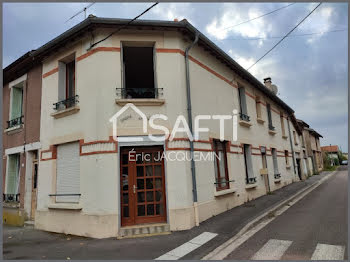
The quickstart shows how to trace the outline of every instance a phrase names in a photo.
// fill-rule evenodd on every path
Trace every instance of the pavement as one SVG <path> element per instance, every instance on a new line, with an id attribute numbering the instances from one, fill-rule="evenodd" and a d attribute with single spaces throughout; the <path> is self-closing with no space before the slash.
<path id="1" fill-rule="evenodd" d="M 183 251 L 191 245 L 192 249 L 185 252 L 181 259 L 200 259 L 213 250 L 234 236 L 249 222 L 263 214 L 268 209 L 293 195 L 299 191 L 305 189 L 326 176 L 329 172 L 323 172 L 319 175 L 310 177 L 309 180 L 293 183 L 268 195 L 266 195 L 225 212 L 209 219 L 203 222 L 199 226 L 189 230 L 177 232 L 173 232 L 169 235 L 154 236 L 150 237 L 117 240 L 116 238 L 100 239 L 96 239 L 53 233 L 27 228 L 12 227 L 3 225 L 3 255 L 4 259 L 115 259 L 145 259 L 149 260 L 157 258 L 177 248 L 178 251 Z M 314 221 L 318 221 L 322 212 L 314 214 Z M 206 243 L 200 238 L 211 234 L 211 236 Z M 193 244 L 193 238 L 202 243 L 196 246 Z M 286 220 L 291 223 L 299 220 L 295 219 Z M 347 205 L 341 202 L 342 208 L 346 209 Z M 286 223 L 281 222 L 280 227 L 286 227 Z M 326 205 L 327 199 L 322 198 Z M 306 224 L 311 221 L 305 220 Z"/>
<path id="2" fill-rule="evenodd" d="M 348 237 L 347 214 L 348 198 L 347 194 L 348 178 L 347 170 L 342 169 L 337 174 L 318 187 L 292 206 L 262 229 L 256 233 L 225 258 L 229 260 L 247 260 L 251 259 L 260 260 L 269 260 L 273 259 L 288 260 L 308 260 L 313 259 L 324 260 L 328 259 L 347 260 L 347 244 Z"/>

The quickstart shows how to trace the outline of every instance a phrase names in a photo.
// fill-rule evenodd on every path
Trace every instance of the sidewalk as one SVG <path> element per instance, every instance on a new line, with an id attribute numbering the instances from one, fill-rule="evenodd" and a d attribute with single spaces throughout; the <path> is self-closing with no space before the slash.
<path id="1" fill-rule="evenodd" d="M 156 236 L 140 238 L 116 240 L 116 238 L 102 239 L 95 239 L 51 233 L 32 229 L 6 226 L 3 227 L 3 253 L 4 259 L 149 259 L 154 259 L 181 245 L 204 232 L 209 232 L 218 234 L 215 238 L 182 258 L 183 259 L 200 259 L 215 248 L 229 239 L 237 233 L 249 222 L 263 213 L 270 207 L 275 205 L 299 191 L 307 187 L 321 179 L 331 172 L 322 172 L 320 175 L 314 176 L 305 181 L 293 183 L 283 188 L 273 192 L 271 195 L 266 195 L 211 218 L 201 223 L 199 227 L 196 227 L 190 230 L 179 232 L 173 232 L 169 235 Z"/>

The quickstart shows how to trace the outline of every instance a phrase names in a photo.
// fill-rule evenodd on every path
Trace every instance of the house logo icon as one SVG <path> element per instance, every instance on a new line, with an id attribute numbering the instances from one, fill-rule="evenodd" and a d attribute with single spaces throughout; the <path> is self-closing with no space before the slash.
<path id="1" fill-rule="evenodd" d="M 126 105 L 122 107 L 119 111 L 112 116 L 109 120 L 113 125 L 113 139 L 116 141 L 118 141 L 117 130 L 117 121 L 120 116 L 126 111 L 130 108 L 142 118 L 142 129 L 144 134 L 147 134 L 147 130 L 148 120 L 146 115 L 138 108 L 133 104 L 131 103 L 127 103 Z M 137 137 L 133 138 L 131 135 L 129 138 L 128 136 L 128 141 L 132 142 L 137 141 L 142 141 L 145 140 L 141 137 Z"/>

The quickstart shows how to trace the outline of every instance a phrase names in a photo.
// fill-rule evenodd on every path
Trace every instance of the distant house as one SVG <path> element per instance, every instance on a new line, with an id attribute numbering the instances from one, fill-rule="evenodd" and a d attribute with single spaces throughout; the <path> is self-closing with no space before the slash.
<path id="1" fill-rule="evenodd" d="M 339 158 L 339 154 L 338 156 L 339 149 L 337 145 L 328 145 L 330 146 L 325 146 L 321 147 L 322 152 L 323 152 L 327 153 L 331 160 L 333 160 L 332 163 L 333 166 L 334 164 L 334 159 L 338 159 L 338 161 L 340 161 Z"/>

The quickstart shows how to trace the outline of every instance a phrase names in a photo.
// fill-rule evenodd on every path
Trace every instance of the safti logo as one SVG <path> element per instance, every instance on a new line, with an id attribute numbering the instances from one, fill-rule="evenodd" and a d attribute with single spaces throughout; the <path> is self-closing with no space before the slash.
<path id="1" fill-rule="evenodd" d="M 169 120 L 167 116 L 163 114 L 154 114 L 148 119 L 146 115 L 138 108 L 132 103 L 128 103 L 108 120 L 113 124 L 113 139 L 118 142 L 117 127 L 117 121 L 120 116 L 130 108 L 139 115 L 142 119 L 142 129 L 144 134 L 147 135 L 148 125 L 153 129 L 159 130 L 163 132 L 163 136 L 157 136 L 150 134 L 148 134 L 149 139 L 153 141 L 163 141 L 169 139 L 169 142 L 173 140 L 177 133 L 185 133 L 187 137 L 190 141 L 198 140 L 200 136 L 198 135 L 201 133 L 208 132 L 210 131 L 208 127 L 200 126 L 200 121 L 209 120 L 217 121 L 219 126 L 220 134 L 220 140 L 223 141 L 224 139 L 224 128 L 227 120 L 231 120 L 232 130 L 233 130 L 232 139 L 233 141 L 237 141 L 237 127 L 238 117 L 237 119 L 238 111 L 233 109 L 232 114 L 228 115 L 197 115 L 194 119 L 194 129 L 192 134 L 186 119 L 183 115 L 179 115 L 176 120 L 171 133 L 168 128 L 162 125 L 155 124 L 155 120 L 159 119 L 164 121 Z M 128 137 L 128 142 L 141 141 L 145 140 L 141 137 L 133 137 L 132 136 Z"/>

